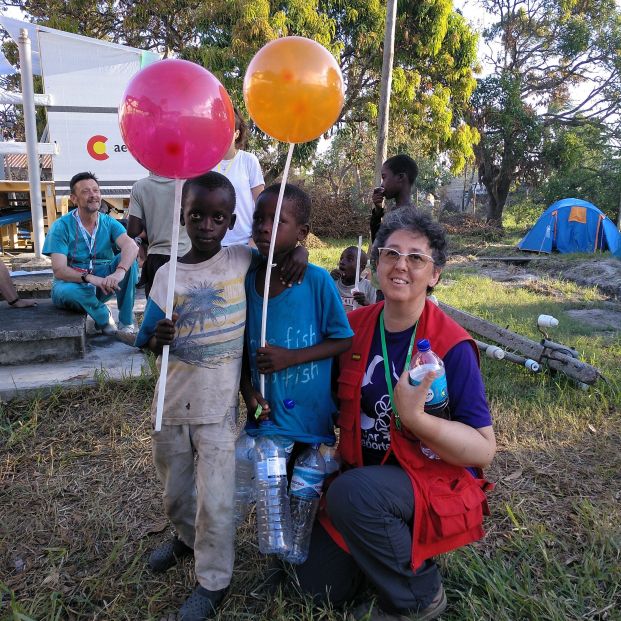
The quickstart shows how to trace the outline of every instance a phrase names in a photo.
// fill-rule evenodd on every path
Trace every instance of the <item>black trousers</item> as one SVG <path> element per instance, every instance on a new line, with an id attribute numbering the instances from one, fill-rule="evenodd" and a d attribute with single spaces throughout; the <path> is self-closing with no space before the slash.
<path id="1" fill-rule="evenodd" d="M 349 547 L 351 554 L 343 552 L 318 522 L 314 526 L 308 560 L 296 568 L 299 583 L 303 591 L 313 596 L 318 603 L 328 601 L 337 606 L 353 599 L 365 576 L 377 592 L 379 604 L 386 612 L 401 613 L 419 610 L 429 605 L 440 587 L 441 579 L 437 566 L 429 559 L 415 574 L 410 567 L 412 539 L 411 531 L 414 511 L 414 497 L 409 477 L 398 465 L 367 466 L 350 470 L 337 477 L 327 491 L 327 506 L 329 515 Z"/>
<path id="2" fill-rule="evenodd" d="M 154 280 L 155 274 L 160 267 L 170 261 L 170 255 L 152 254 L 148 255 L 142 266 L 140 282 L 145 286 L 145 297 L 149 298 L 150 291 Z"/>

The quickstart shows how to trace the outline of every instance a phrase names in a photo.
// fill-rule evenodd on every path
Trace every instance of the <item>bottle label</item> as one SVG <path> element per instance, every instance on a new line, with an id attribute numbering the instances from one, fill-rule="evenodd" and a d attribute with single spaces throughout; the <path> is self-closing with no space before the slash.
<path id="1" fill-rule="evenodd" d="M 428 390 L 425 401 L 425 411 L 431 415 L 446 417 L 444 411 L 448 404 L 448 390 L 447 386 L 446 375 L 442 374 L 441 376 L 434 379 Z M 420 385 L 425 374 L 430 370 L 435 370 L 440 368 L 434 365 L 425 365 L 411 371 L 409 379 L 411 385 L 416 386 Z"/>
<path id="2" fill-rule="evenodd" d="M 284 458 L 280 457 L 271 457 L 266 460 L 267 464 L 267 477 L 277 477 L 286 475 L 286 462 Z"/>
<path id="3" fill-rule="evenodd" d="M 324 480 L 324 474 L 314 469 L 295 466 L 290 486 L 290 494 L 299 497 L 311 499 L 319 498 L 322 491 Z"/>

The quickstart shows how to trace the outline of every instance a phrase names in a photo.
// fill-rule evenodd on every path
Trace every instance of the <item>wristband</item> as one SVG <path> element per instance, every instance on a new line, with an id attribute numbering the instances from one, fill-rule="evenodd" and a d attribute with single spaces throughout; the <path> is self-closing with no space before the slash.
<path id="1" fill-rule="evenodd" d="M 81 274 L 81 279 L 83 283 L 88 284 L 87 277 L 90 273 L 91 272 L 86 272 Z"/>
<path id="2" fill-rule="evenodd" d="M 14 306 L 19 300 L 20 299 L 19 296 L 17 297 L 11 301 L 7 301 L 8 305 L 10 306 Z"/>
<path id="3" fill-rule="evenodd" d="M 119 269 L 125 272 L 126 273 L 127 273 L 127 269 L 119 264 L 119 266 L 118 264 L 116 268 L 117 270 Z"/>

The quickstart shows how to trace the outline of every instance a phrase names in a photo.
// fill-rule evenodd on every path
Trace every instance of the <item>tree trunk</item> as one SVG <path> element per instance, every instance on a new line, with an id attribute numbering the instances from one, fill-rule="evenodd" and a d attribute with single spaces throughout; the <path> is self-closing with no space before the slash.
<path id="1" fill-rule="evenodd" d="M 479 178 L 486 188 L 488 195 L 486 221 L 492 225 L 502 229 L 502 217 L 504 208 L 512 181 L 513 176 L 509 167 L 504 164 L 500 167 L 496 166 L 483 154 L 482 160 L 479 167 Z"/>
<path id="2" fill-rule="evenodd" d="M 363 204 L 362 188 L 362 184 L 359 165 L 355 164 L 355 188 L 356 204 Z"/>

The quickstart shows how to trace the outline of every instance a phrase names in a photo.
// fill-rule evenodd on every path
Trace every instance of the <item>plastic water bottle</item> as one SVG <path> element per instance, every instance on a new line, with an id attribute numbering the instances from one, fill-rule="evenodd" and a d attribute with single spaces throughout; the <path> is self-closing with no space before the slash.
<path id="1" fill-rule="evenodd" d="M 260 424 L 260 428 L 265 435 L 261 435 L 255 439 L 254 459 L 254 467 L 256 491 L 256 509 L 259 549 L 262 554 L 277 554 L 285 557 L 291 548 L 291 518 L 287 486 L 286 457 L 283 442 L 275 437 L 276 427 L 271 421 L 265 421 Z"/>
<path id="2" fill-rule="evenodd" d="M 340 471 L 342 464 L 342 459 L 335 444 L 322 444 L 320 450 L 325 462 L 325 472 L 327 477 Z"/>
<path id="3" fill-rule="evenodd" d="M 319 445 L 315 444 L 304 450 L 296 460 L 290 486 L 290 494 L 292 529 L 293 533 L 291 551 L 285 556 L 286 560 L 294 564 L 301 564 L 307 559 L 313 526 L 318 507 L 326 472 L 324 459 L 319 450 Z"/>
<path id="4" fill-rule="evenodd" d="M 242 431 L 235 444 L 235 481 L 234 504 L 234 516 L 236 527 L 245 522 L 252 504 L 256 499 L 254 467 L 254 456 L 255 438 Z"/>
<path id="5" fill-rule="evenodd" d="M 283 436 L 274 436 L 272 439 L 284 450 L 285 454 L 285 460 L 288 465 L 295 445 L 295 442 L 290 439 Z M 274 431 L 276 432 L 276 428 Z"/>
<path id="6" fill-rule="evenodd" d="M 436 372 L 439 376 L 435 378 L 428 391 L 424 408 L 427 413 L 440 418 L 450 419 L 448 390 L 443 360 L 433 352 L 429 340 L 422 339 L 417 342 L 417 352 L 411 361 L 409 375 L 410 384 L 417 387 L 428 372 Z M 436 453 L 421 443 L 421 452 L 430 459 L 440 459 Z"/>

